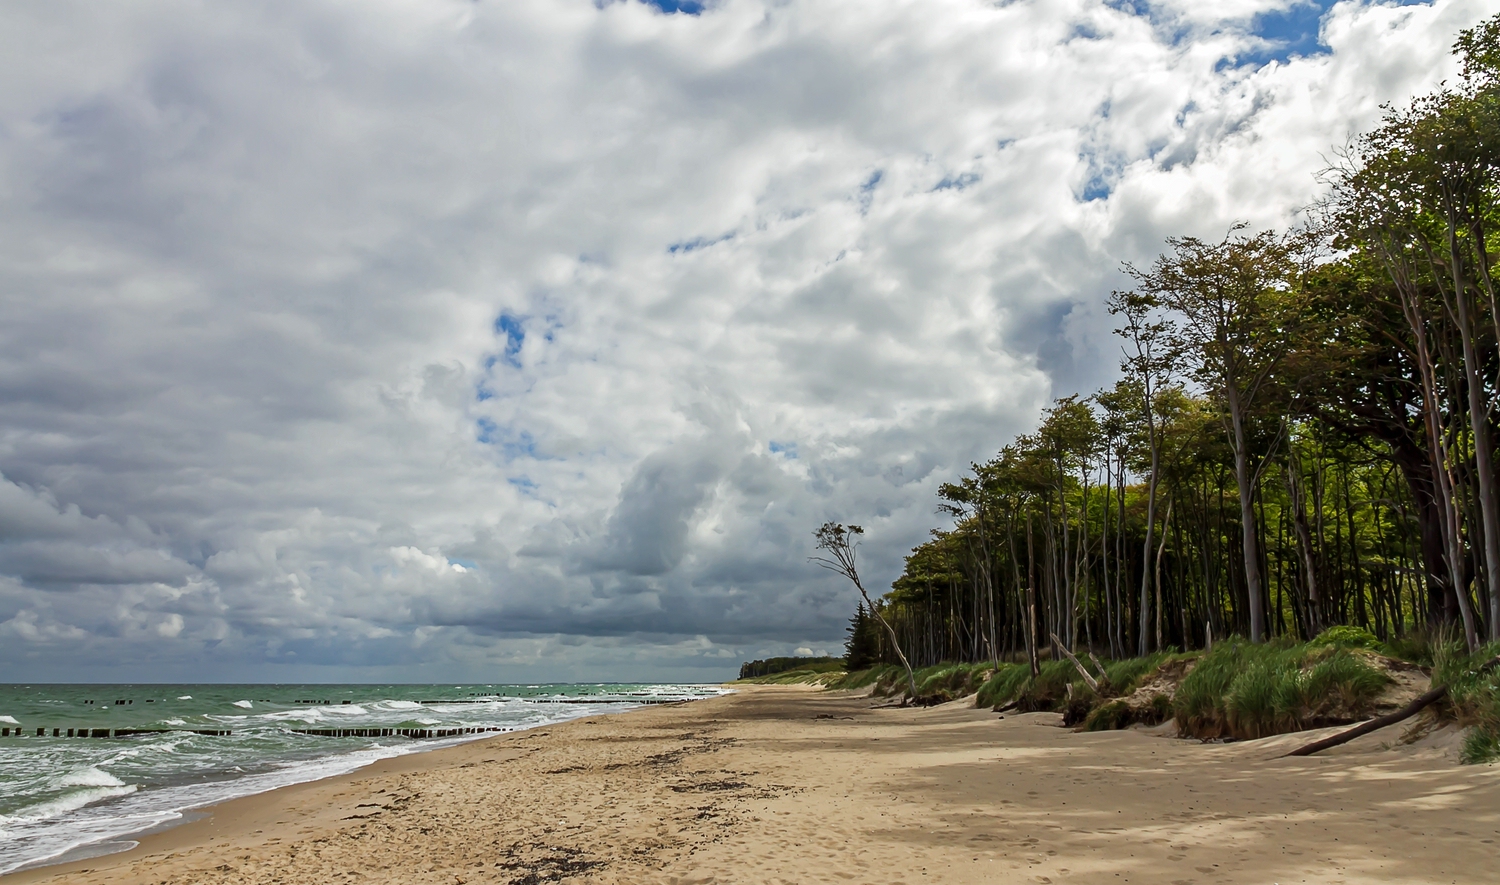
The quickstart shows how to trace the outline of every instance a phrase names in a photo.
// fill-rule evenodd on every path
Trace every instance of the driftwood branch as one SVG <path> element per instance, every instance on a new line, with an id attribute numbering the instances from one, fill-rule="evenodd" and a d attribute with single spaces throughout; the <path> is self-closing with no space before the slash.
<path id="1" fill-rule="evenodd" d="M 1072 663 L 1090 689 L 1097 694 L 1099 690 L 1098 683 L 1074 655 L 1062 642 L 1054 631 L 1050 636 L 1063 655 Z"/>
<path id="2" fill-rule="evenodd" d="M 1107 673 L 1106 669 L 1097 656 L 1091 651 L 1088 654 L 1089 659 L 1095 666 L 1098 671 L 1101 680 L 1107 678 Z"/>
<path id="3" fill-rule="evenodd" d="M 1401 710 L 1367 721 L 1340 733 L 1305 745 L 1287 753 L 1285 757 L 1297 757 L 1308 756 L 1333 747 L 1341 745 L 1364 735 L 1408 719 L 1448 694 L 1448 685 L 1443 685 L 1432 689 L 1414 700 Z M 1478 671 L 1483 672 L 1500 665 L 1500 655 L 1480 665 Z"/>

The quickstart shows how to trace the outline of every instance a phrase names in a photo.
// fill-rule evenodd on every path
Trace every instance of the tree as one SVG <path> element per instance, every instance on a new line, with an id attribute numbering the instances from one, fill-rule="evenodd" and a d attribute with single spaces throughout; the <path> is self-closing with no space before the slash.
<path id="1" fill-rule="evenodd" d="M 1257 461 L 1251 449 L 1256 411 L 1270 396 L 1301 319 L 1293 290 L 1301 269 L 1302 245 L 1297 239 L 1266 232 L 1248 237 L 1237 234 L 1245 227 L 1237 224 L 1220 243 L 1207 243 L 1191 236 L 1167 240 L 1173 254 L 1161 256 L 1149 271 L 1130 270 L 1144 291 L 1177 315 L 1172 331 L 1182 351 L 1195 357 L 1195 378 L 1220 406 L 1234 459 L 1234 471 L 1240 499 L 1243 556 L 1252 642 L 1265 638 L 1266 599 L 1261 571 L 1254 503 L 1254 490 L 1271 453 L 1263 451 Z"/>
<path id="2" fill-rule="evenodd" d="M 1140 395 L 1140 417 L 1147 428 L 1149 463 L 1147 478 L 1147 513 L 1142 562 L 1149 562 L 1154 530 L 1160 465 L 1160 451 L 1155 400 L 1162 387 L 1170 383 L 1174 362 L 1178 356 L 1173 346 L 1171 325 L 1154 315 L 1161 304 L 1151 293 L 1117 292 L 1111 294 L 1109 304 L 1110 313 L 1123 318 L 1125 324 L 1115 332 L 1126 339 L 1125 357 L 1121 364 L 1126 380 Z M 1138 654 L 1147 654 L 1150 632 L 1150 604 L 1152 570 L 1143 566 L 1141 573 L 1139 614 Z M 1127 264 L 1127 271 L 1139 279 L 1142 275 Z"/>
<path id="3" fill-rule="evenodd" d="M 879 663 L 881 659 L 881 644 L 880 627 L 877 621 L 869 612 L 862 600 L 858 605 L 856 613 L 850 620 L 845 648 L 845 667 L 850 672 L 867 669 Z"/>
<path id="4" fill-rule="evenodd" d="M 911 699 L 917 698 L 917 689 L 912 668 L 901 648 L 896 632 L 868 594 L 858 574 L 856 561 L 857 557 L 858 537 L 863 535 L 864 529 L 857 525 L 845 526 L 835 522 L 827 522 L 814 532 L 817 550 L 827 551 L 828 556 L 813 556 L 810 560 L 849 579 L 859 592 L 865 605 L 879 620 L 886 632 L 895 653 L 906 671 Z"/>

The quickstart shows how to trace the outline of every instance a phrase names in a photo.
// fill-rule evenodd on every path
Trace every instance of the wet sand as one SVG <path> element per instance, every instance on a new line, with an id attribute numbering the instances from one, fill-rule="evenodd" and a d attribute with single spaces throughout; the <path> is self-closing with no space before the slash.
<path id="1" fill-rule="evenodd" d="M 43 882 L 148 885 L 387 883 L 411 885 L 474 883 L 933 883 L 1493 883 L 1500 880 L 1500 766 L 1460 767 L 1448 740 L 1388 749 L 1399 729 L 1386 730 L 1316 758 L 1274 758 L 1318 733 L 1211 746 L 1140 731 L 1081 734 L 1062 729 L 1057 714 L 998 715 L 957 703 L 929 709 L 884 708 L 867 698 L 788 687 L 753 687 L 733 696 L 583 720 L 387 761 L 348 775 L 225 803 L 200 820 L 147 837 L 132 851 L 0 877 L 2 885 Z"/>

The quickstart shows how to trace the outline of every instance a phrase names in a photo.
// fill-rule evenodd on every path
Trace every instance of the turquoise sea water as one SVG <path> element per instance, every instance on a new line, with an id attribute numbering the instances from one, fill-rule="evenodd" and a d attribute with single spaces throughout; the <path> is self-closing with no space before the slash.
<path id="1" fill-rule="evenodd" d="M 186 810 L 236 797 L 347 772 L 382 758 L 476 739 L 481 733 L 429 738 L 330 736 L 302 732 L 420 730 L 426 733 L 478 729 L 518 730 L 655 703 L 715 696 L 723 690 L 712 686 L 631 684 L 553 685 L 56 685 L 0 685 L 0 743 L 0 874 L 178 820 Z M 79 737 L 124 729 L 151 732 L 120 737 Z"/>

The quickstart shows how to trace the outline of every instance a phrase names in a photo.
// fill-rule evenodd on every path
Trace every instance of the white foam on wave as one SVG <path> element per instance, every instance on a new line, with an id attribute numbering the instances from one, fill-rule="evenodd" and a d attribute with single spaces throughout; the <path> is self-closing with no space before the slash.
<path id="1" fill-rule="evenodd" d="M 251 709 L 253 706 L 252 702 L 248 700 L 241 700 L 233 702 L 233 706 L 234 706 L 246 709 Z"/>
<path id="2" fill-rule="evenodd" d="M 180 700 L 191 700 L 193 696 L 189 695 L 185 695 L 183 696 L 179 696 L 175 699 Z"/>
<path id="3" fill-rule="evenodd" d="M 368 711 L 359 705 L 351 704 L 346 705 L 330 706 L 323 709 L 328 713 L 343 715 L 368 715 Z"/>
<path id="4" fill-rule="evenodd" d="M 325 717 L 317 708 L 306 708 L 263 714 L 256 718 L 271 722 L 284 722 L 288 721 L 308 723 L 323 721 Z"/>
<path id="5" fill-rule="evenodd" d="M 18 824 L 41 822 L 57 818 L 103 800 L 135 793 L 138 786 L 116 782 L 114 786 L 90 786 L 32 805 L 23 807 L 10 815 L 0 816 L 0 828 L 7 831 Z"/>
<path id="6" fill-rule="evenodd" d="M 12 725 L 19 725 L 18 720 L 8 715 L 0 715 L 0 722 Z"/>
<path id="7" fill-rule="evenodd" d="M 382 709 L 393 710 L 401 710 L 422 709 L 423 705 L 414 701 L 394 700 L 385 700 L 380 702 L 376 706 Z"/>
<path id="8" fill-rule="evenodd" d="M 73 770 L 58 776 L 53 782 L 56 787 L 116 787 L 125 786 L 124 782 L 109 773 L 91 766 L 86 768 Z"/>

